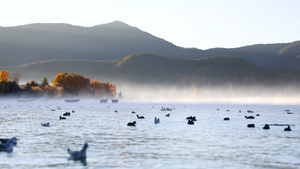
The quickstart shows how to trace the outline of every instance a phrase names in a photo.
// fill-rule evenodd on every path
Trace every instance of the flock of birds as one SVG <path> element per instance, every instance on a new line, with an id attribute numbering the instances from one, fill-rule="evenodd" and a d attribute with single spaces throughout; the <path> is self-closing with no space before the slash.
<path id="1" fill-rule="evenodd" d="M 79 161 L 86 165 L 86 151 L 88 147 L 88 143 L 86 141 L 85 143 L 81 150 L 73 151 L 68 148 L 67 151 L 70 156 L 68 159 L 70 160 Z M 17 144 L 17 140 L 19 140 L 15 137 L 11 137 L 13 138 L 0 138 L 0 152 L 12 153 L 14 148 Z M 48 122 L 46 123 L 42 123 L 40 124 L 44 127 L 50 127 L 50 123 Z M 65 116 L 70 116 L 71 114 L 70 112 L 66 112 L 62 115 Z M 65 117 L 59 116 L 59 120 L 63 120 L 67 118 Z M 72 109 L 72 113 L 75 113 L 74 109 L 73 111 Z M 56 111 L 52 109 L 51 111 Z"/>
<path id="2" fill-rule="evenodd" d="M 187 122 L 188 125 L 194 125 L 197 120 L 195 116 L 190 116 L 185 119 L 189 120 Z M 287 126 L 287 128 L 284 128 L 284 131 L 292 131 L 289 124 L 271 124 L 274 126 Z M 132 121 L 134 122 L 129 122 L 128 121 L 127 126 L 136 126 L 136 121 Z M 263 128 L 263 129 L 267 130 L 270 129 L 270 125 L 269 124 L 265 124 Z M 161 110 L 162 111 L 172 111 L 172 109 L 170 108 L 166 108 L 162 107 Z M 156 117 L 154 119 L 154 123 L 157 124 L 160 122 L 160 119 Z M 253 116 L 243 116 L 247 119 L 255 119 L 255 117 Z M 255 124 L 248 124 L 247 127 L 250 128 L 254 128 L 255 126 Z M 145 117 L 143 116 L 136 115 L 137 117 L 137 119 L 145 119 Z M 285 110 L 286 113 L 289 114 L 294 114 L 289 110 Z M 225 117 L 224 120 L 225 121 L 229 121 L 230 119 L 229 117 Z M 247 110 L 247 113 L 253 113 L 255 112 L 251 110 Z M 168 113 L 164 116 L 169 117 L 170 117 L 170 113 Z M 260 116 L 260 114 L 256 114 L 256 116 Z M 241 113 L 241 110 L 239 110 L 239 113 Z M 132 111 L 132 113 L 135 113 L 135 111 Z M 226 110 L 227 112 L 231 110 Z M 216 109 L 219 110 L 221 109 Z"/>
<path id="3" fill-rule="evenodd" d="M 289 124 L 271 124 L 274 126 L 287 126 L 287 128 L 284 128 L 284 131 L 292 131 L 292 129 L 291 129 Z M 265 124 L 263 128 L 263 129 L 267 130 L 270 129 L 270 125 L 269 124 Z M 243 116 L 247 119 L 255 119 L 255 117 L 253 116 Z M 255 126 L 255 124 L 248 124 L 247 127 L 250 128 L 254 128 Z M 294 114 L 289 110 L 284 110 L 288 113 L 286 114 Z M 247 110 L 247 113 L 253 113 L 255 112 L 251 110 Z M 225 117 L 224 120 L 227 121 L 231 119 L 229 117 Z M 260 114 L 256 114 L 256 116 L 260 116 Z M 241 110 L 239 110 L 239 113 L 241 113 Z M 227 111 L 229 111 L 228 109 Z"/>
<path id="4" fill-rule="evenodd" d="M 68 148 L 67 151 L 70 156 L 68 159 L 70 160 L 81 161 L 85 166 L 86 164 L 86 151 L 88 147 L 88 143 L 86 142 L 83 146 L 81 150 L 75 151 L 73 151 Z M 4 152 L 11 153 L 13 152 L 13 148 L 17 145 L 17 140 L 19 140 L 15 137 L 11 137 L 13 138 L 0 138 L 0 143 L 1 141 L 0 148 L 0 152 Z M 288 127 L 283 130 L 286 131 L 292 131 L 292 130 L 288 124 L 264 124 L 266 125 L 262 128 L 265 129 L 270 129 L 270 125 L 279 126 L 286 126 Z M 186 117 L 187 123 L 188 125 L 192 125 L 196 123 L 194 122 L 197 121 L 196 116 L 188 116 L 190 117 Z M 59 116 L 59 120 L 64 120 L 67 118 L 64 116 L 70 116 L 71 114 L 70 112 L 66 112 L 61 116 Z M 127 126 L 136 126 L 136 121 L 132 121 L 134 122 L 129 122 L 128 121 Z M 165 108 L 163 107 L 162 106 L 161 111 L 171 111 L 174 109 L 169 108 Z M 42 123 L 40 124 L 44 127 L 50 127 L 50 123 L 48 122 L 46 123 Z M 156 124 L 160 123 L 160 119 L 156 117 L 154 119 L 154 123 Z M 145 117 L 137 114 L 137 116 L 136 114 L 137 119 L 145 119 Z M 243 116 L 247 119 L 255 119 L 255 117 L 253 116 Z M 256 124 L 248 124 L 247 127 L 250 128 L 254 128 Z M 287 114 L 294 114 L 289 110 L 285 110 Z M 223 121 L 229 121 L 230 119 L 229 117 L 225 117 Z M 170 113 L 166 113 L 165 117 L 170 117 Z M 248 113 L 255 113 L 251 110 L 247 110 Z M 133 111 L 131 112 L 134 114 L 137 112 Z M 72 113 L 75 113 L 74 109 L 73 111 L 72 109 Z M 258 114 L 256 114 L 256 116 L 261 116 Z M 238 112 L 241 113 L 241 110 Z M 50 111 L 54 111 L 53 109 Z"/>

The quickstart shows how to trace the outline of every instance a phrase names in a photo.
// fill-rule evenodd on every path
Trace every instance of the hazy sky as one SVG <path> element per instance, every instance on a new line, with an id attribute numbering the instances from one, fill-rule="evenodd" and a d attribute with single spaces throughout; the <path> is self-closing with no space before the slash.
<path id="1" fill-rule="evenodd" d="M 246 45 L 261 43 L 268 43 L 289 42 L 300 40 L 300 0 L 195 0 L 0 0 L 0 26 L 13 26 L 34 23 L 67 23 L 82 26 L 93 26 L 119 20 L 173 43 L 178 46 L 185 47 L 196 47 L 200 49 L 204 49 L 216 47 L 238 47 Z"/>

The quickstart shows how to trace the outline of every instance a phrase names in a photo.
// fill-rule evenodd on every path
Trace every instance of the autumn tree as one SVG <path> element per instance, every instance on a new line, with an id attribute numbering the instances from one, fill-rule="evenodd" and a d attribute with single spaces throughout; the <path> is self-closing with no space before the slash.
<path id="1" fill-rule="evenodd" d="M 81 92 L 86 92 L 87 94 L 96 96 L 103 95 L 114 97 L 116 94 L 116 86 L 107 82 L 95 81 L 91 81 L 86 77 L 81 75 L 73 74 L 75 73 L 69 74 L 65 72 L 59 72 L 54 78 L 52 82 L 52 87 L 57 89 L 58 87 L 62 87 L 63 89 L 58 91 L 62 91 L 68 94 L 78 94 Z M 58 92 L 61 93 L 63 92 Z"/>
<path id="2" fill-rule="evenodd" d="M 53 80 L 52 83 L 53 86 L 64 86 L 65 84 L 66 75 L 67 77 L 68 73 L 64 72 L 61 72 L 57 74 L 56 75 Z"/>
<path id="3" fill-rule="evenodd" d="M 38 83 L 34 81 L 29 81 L 31 82 L 27 82 L 24 87 L 25 90 L 31 90 L 33 86 L 34 87 L 38 87 L 40 85 Z"/>
<path id="4" fill-rule="evenodd" d="M 0 82 L 5 81 L 3 82 L 8 82 L 9 80 L 9 73 L 6 71 L 2 70 L 1 72 L 0 70 Z"/>
<path id="5" fill-rule="evenodd" d="M 95 81 L 91 81 L 90 84 L 89 93 L 95 95 L 104 95 L 114 97 L 116 94 L 116 89 L 115 85 L 111 84 L 107 82 Z"/>
<path id="6" fill-rule="evenodd" d="M 67 93 L 77 94 L 82 91 L 88 88 L 89 88 L 90 81 L 89 78 L 85 77 L 86 76 L 79 75 L 72 73 L 70 76 L 69 74 L 65 72 L 60 72 L 62 73 L 58 73 L 54 78 L 52 82 L 52 86 L 55 87 L 59 86 L 62 87 L 63 87 L 64 91 L 69 92 Z"/>

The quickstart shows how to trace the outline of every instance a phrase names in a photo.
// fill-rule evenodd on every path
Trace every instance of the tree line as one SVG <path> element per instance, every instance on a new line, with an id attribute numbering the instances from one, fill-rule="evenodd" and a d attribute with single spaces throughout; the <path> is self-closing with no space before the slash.
<path id="1" fill-rule="evenodd" d="M 0 73 L 0 95 L 5 95 L 9 94 L 14 95 L 19 95 L 40 96 L 45 95 L 53 97 L 60 97 L 72 95 L 79 95 L 79 94 L 91 96 L 95 96 L 116 97 L 116 86 L 112 84 L 107 82 L 103 82 L 95 80 L 96 81 L 92 81 L 87 77 L 82 75 L 74 74 L 75 73 L 70 74 L 63 72 L 58 73 L 54 78 L 50 86 L 46 77 L 43 78 L 40 84 L 35 81 L 31 81 L 27 82 L 24 86 L 20 87 L 18 83 L 20 77 L 20 73 L 14 73 L 12 81 L 9 81 L 10 77 L 7 71 L 2 70 Z"/>

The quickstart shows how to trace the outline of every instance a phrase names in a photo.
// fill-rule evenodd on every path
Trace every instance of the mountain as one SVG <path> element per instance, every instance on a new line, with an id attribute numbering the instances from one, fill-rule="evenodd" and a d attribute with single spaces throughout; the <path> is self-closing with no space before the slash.
<path id="1" fill-rule="evenodd" d="M 151 35 L 136 28 L 128 25 L 119 21 L 116 21 L 111 23 L 90 27 L 83 27 L 64 24 L 35 24 L 12 27 L 5 28 L 3 27 L 0 28 L 0 51 L 1 66 L 6 66 L 17 65 L 47 60 L 60 59 L 77 59 L 94 61 L 101 60 L 112 60 L 124 57 L 136 53 L 154 53 L 176 57 L 185 57 L 185 49 L 176 46 L 164 40 Z"/>
<path id="2" fill-rule="evenodd" d="M 62 59 L 81 60 L 94 61 L 119 59 L 137 53 L 151 53 L 185 60 L 188 59 L 196 59 L 214 56 L 228 56 L 241 58 L 245 59 L 266 70 L 271 70 L 281 68 L 300 68 L 299 60 L 300 48 L 299 41 L 289 43 L 267 44 L 260 44 L 235 48 L 215 48 L 206 50 L 202 50 L 194 48 L 183 48 L 175 45 L 163 39 L 154 36 L 148 33 L 119 21 L 115 21 L 110 23 L 89 27 L 84 27 L 65 24 L 33 24 L 11 27 L 0 27 L 0 67 L 19 65 L 49 60 Z"/>
<path id="3" fill-rule="evenodd" d="M 107 61 L 66 60 L 51 60 L 38 62 L 17 66 L 6 67 L 6 69 L 11 75 L 16 71 L 21 72 L 21 82 L 33 80 L 40 82 L 45 75 L 51 83 L 51 81 L 58 72 L 65 72 L 79 74 L 89 77 L 92 80 L 109 81 L 109 82 L 117 85 L 128 84 L 167 85 L 184 86 L 200 86 L 207 85 L 211 86 L 250 85 L 256 84 L 269 85 L 274 85 L 291 82 L 296 83 L 300 83 L 300 71 L 291 70 L 289 71 L 283 70 L 285 71 L 278 70 L 273 72 L 267 71 L 244 59 L 233 57 L 210 57 L 201 59 L 185 60 L 174 58 L 153 54 L 135 54 L 120 59 Z"/>

